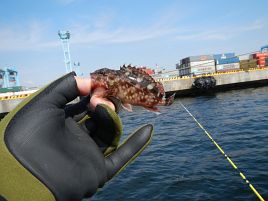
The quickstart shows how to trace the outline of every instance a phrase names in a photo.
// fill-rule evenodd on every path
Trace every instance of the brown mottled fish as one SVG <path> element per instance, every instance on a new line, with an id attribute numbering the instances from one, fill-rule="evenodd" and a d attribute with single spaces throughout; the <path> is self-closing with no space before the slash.
<path id="1" fill-rule="evenodd" d="M 100 69 L 90 74 L 91 76 L 93 89 L 99 87 L 103 87 L 106 91 L 106 98 L 112 97 L 117 99 L 121 101 L 123 108 L 129 111 L 133 111 L 131 105 L 137 106 L 141 106 L 149 110 L 157 112 L 158 110 L 157 105 L 162 105 L 167 106 L 173 103 L 175 94 L 165 99 L 165 92 L 162 83 L 156 81 L 148 74 L 144 70 L 133 67 L 129 65 L 127 66 L 123 65 L 119 70 L 113 70 L 106 68 Z"/>

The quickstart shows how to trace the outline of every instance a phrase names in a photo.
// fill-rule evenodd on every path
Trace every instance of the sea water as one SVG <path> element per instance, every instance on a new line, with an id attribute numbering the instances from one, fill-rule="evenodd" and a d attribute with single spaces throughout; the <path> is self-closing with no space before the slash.
<path id="1" fill-rule="evenodd" d="M 180 104 L 180 100 L 222 148 L 262 196 L 268 200 L 268 87 L 242 89 L 208 95 L 188 98 L 179 98 L 175 100 L 174 104 L 168 107 L 161 107 L 160 115 L 137 108 L 132 113 L 124 112 L 120 114 L 124 125 L 124 138 L 138 127 L 148 123 L 154 124 L 154 135 L 151 143 L 140 156 L 123 171 L 104 186 L 91 200 L 96 201 L 107 200 L 111 201 L 136 200 L 142 201 L 153 200 L 212 200 L 222 201 L 231 200 L 258 200 L 254 193 L 221 153 L 184 109 Z"/>

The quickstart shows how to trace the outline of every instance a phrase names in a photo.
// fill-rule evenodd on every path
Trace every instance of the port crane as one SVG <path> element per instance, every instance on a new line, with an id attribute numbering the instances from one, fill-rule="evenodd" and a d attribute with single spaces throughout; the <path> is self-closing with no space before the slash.
<path id="1" fill-rule="evenodd" d="M 58 35 L 62 43 L 62 46 L 64 55 L 65 69 L 66 73 L 68 73 L 74 71 L 75 71 L 77 75 L 80 75 L 80 62 L 75 62 L 72 66 L 70 51 L 70 47 L 69 43 L 70 37 L 71 35 L 69 31 L 58 31 Z"/>
<path id="2" fill-rule="evenodd" d="M 16 67 L 7 67 L 9 68 L 0 69 L 0 88 L 7 88 L 16 87 L 20 86 L 18 72 L 15 68 Z"/>

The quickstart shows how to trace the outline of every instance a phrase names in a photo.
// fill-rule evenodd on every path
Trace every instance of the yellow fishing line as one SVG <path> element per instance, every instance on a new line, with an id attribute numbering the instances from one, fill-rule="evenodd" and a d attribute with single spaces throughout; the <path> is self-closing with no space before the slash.
<path id="1" fill-rule="evenodd" d="M 193 119 L 197 124 L 204 132 L 207 136 L 214 144 L 217 148 L 224 156 L 232 166 L 239 174 L 241 177 L 254 193 L 261 201 L 265 201 L 263 197 L 260 194 L 254 187 L 247 179 L 245 175 L 240 171 L 236 165 L 228 156 L 224 151 L 219 145 L 206 130 L 198 121 L 190 112 L 180 101 L 181 106 L 185 109 L 185 110 Z"/>

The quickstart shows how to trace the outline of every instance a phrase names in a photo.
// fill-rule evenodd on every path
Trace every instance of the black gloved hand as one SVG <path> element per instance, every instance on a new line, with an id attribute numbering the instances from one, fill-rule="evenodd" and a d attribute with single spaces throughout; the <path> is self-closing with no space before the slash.
<path id="1" fill-rule="evenodd" d="M 148 144 L 151 138 L 153 129 L 151 125 L 146 125 L 137 130 L 123 145 L 116 149 L 120 135 L 120 123 L 117 122 L 117 115 L 104 105 L 98 105 L 93 116 L 89 119 L 86 118 L 79 122 L 74 119 L 75 115 L 71 115 L 65 105 L 74 99 L 79 95 L 75 79 L 73 74 L 69 74 L 61 78 L 29 97 L 3 119 L 0 124 L 0 198 L 10 201 L 79 201 L 83 198 L 92 196 L 98 188 L 102 186 L 140 153 Z M 86 116 L 81 106 L 79 114 Z M 109 154 L 106 158 L 102 151 L 106 152 L 109 148 Z M 108 121 L 110 126 L 105 126 Z M 111 132 L 112 136 L 106 132 Z M 113 128 L 110 130 L 106 128 Z"/>
<path id="2" fill-rule="evenodd" d="M 82 129 L 87 132 L 99 147 L 105 156 L 109 154 L 117 148 L 123 131 L 121 119 L 120 118 L 115 111 L 114 112 L 111 108 L 104 104 L 100 104 L 96 107 L 94 111 L 93 111 L 87 106 L 90 101 L 91 97 L 87 96 L 82 98 L 78 103 L 72 104 L 68 104 L 65 108 L 65 117 L 71 117 L 77 122 L 78 122 Z M 119 102 L 113 102 L 115 108 L 119 108 L 121 106 L 118 106 Z"/>

